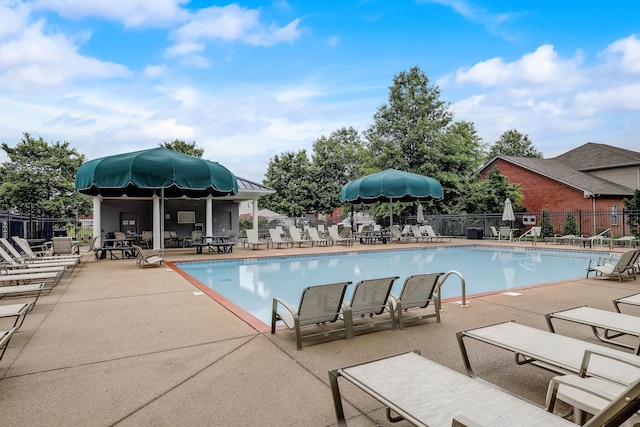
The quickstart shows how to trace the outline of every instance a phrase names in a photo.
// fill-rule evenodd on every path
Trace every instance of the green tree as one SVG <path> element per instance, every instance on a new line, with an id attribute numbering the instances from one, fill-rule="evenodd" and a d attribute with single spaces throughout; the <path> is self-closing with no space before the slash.
<path id="1" fill-rule="evenodd" d="M 494 166 L 489 172 L 486 179 L 479 179 L 472 182 L 465 194 L 457 200 L 461 206 L 458 211 L 469 213 L 493 213 L 502 212 L 505 200 L 508 198 L 512 201 L 514 212 L 521 212 L 527 210 L 521 203 L 523 196 L 518 184 L 510 184 L 505 176 L 500 174 L 498 169 Z"/>
<path id="2" fill-rule="evenodd" d="M 313 198 L 313 209 L 317 212 L 331 212 L 340 206 L 339 195 L 341 189 L 344 184 L 363 175 L 363 165 L 366 161 L 367 156 L 362 139 L 359 134 L 352 126 L 348 128 L 342 128 L 331 133 L 328 137 L 322 136 L 315 141 L 313 145 L 311 176 L 316 185 L 316 193 Z"/>
<path id="3" fill-rule="evenodd" d="M 427 76 L 417 67 L 413 67 L 407 72 L 403 72 L 394 77 L 387 103 L 378 108 L 374 116 L 374 123 L 364 132 L 371 157 L 371 165 L 374 171 L 393 168 L 433 177 L 441 183 L 444 193 L 443 200 L 427 204 L 427 209 L 432 212 L 452 212 L 456 205 L 455 201 L 461 194 L 473 170 L 484 156 L 483 145 L 472 123 L 466 122 L 454 123 L 450 104 L 440 99 L 440 88 L 431 84 Z M 387 206 L 377 209 L 381 215 L 389 211 Z"/>
<path id="4" fill-rule="evenodd" d="M 177 139 L 171 142 L 164 142 L 158 145 L 166 148 L 186 154 L 201 158 L 204 153 L 204 148 L 196 146 L 196 142 L 188 142 L 181 140 Z"/>
<path id="5" fill-rule="evenodd" d="M 299 217 L 313 211 L 314 202 L 313 195 L 317 193 L 316 183 L 313 179 L 310 162 L 305 149 L 296 153 L 290 152 L 275 156 L 270 160 L 266 174 L 266 178 L 263 183 L 277 192 L 261 199 L 261 204 L 271 210 L 294 217 Z"/>
<path id="6" fill-rule="evenodd" d="M 575 215 L 571 211 L 567 211 L 564 219 L 562 225 L 562 235 L 579 235 L 577 221 Z"/>
<path id="7" fill-rule="evenodd" d="M 490 146 L 488 153 L 487 158 L 491 159 L 499 155 L 521 157 L 538 158 L 542 158 L 542 153 L 537 151 L 529 139 L 528 135 L 520 133 L 518 130 L 513 129 L 505 132 L 500 136 L 500 139 Z"/>
<path id="8" fill-rule="evenodd" d="M 13 210 L 25 214 L 29 213 L 62 218 L 67 218 L 79 214 L 88 214 L 91 210 L 90 202 L 82 198 L 74 187 L 74 181 L 77 170 L 85 159 L 84 155 L 79 154 L 76 149 L 70 147 L 68 142 L 57 142 L 49 144 L 40 137 L 36 139 L 26 132 L 22 139 L 14 148 L 3 142 L 2 147 L 10 160 L 0 165 L 0 208 L 4 210 Z"/>
<path id="9" fill-rule="evenodd" d="M 636 189 L 631 199 L 624 198 L 624 208 L 627 213 L 627 224 L 629 225 L 631 233 L 638 238 L 640 235 L 640 189 Z"/>

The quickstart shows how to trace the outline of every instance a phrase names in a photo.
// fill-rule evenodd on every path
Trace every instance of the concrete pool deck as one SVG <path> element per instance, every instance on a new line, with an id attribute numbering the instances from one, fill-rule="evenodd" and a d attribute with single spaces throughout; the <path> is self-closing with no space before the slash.
<path id="1" fill-rule="evenodd" d="M 293 332 L 261 333 L 195 287 L 179 273 L 167 267 L 138 269 L 133 260 L 101 261 L 85 256 L 84 262 L 48 295 L 41 298 L 18 332 L 14 335 L 0 364 L 0 411 L 3 426 L 168 426 L 193 425 L 248 426 L 336 426 L 327 371 L 334 369 L 416 349 L 428 358 L 461 372 L 465 371 L 454 333 L 459 331 L 509 320 L 546 330 L 544 313 L 584 305 L 613 311 L 613 299 L 640 291 L 640 281 L 578 279 L 517 291 L 520 295 L 493 294 L 470 299 L 468 309 L 454 302 L 443 304 L 442 323 L 438 324 L 432 319 L 402 330 L 385 330 L 358 335 L 355 339 L 305 343 L 303 351 L 297 351 Z M 553 374 L 535 367 L 515 365 L 512 354 L 482 345 L 468 346 L 479 376 L 542 405 L 548 383 Z M 349 426 L 409 425 L 386 422 L 384 406 L 346 383 L 342 389 Z M 236 247 L 232 254 L 196 255 L 193 249 L 167 250 L 166 260 L 238 258 L 349 250 L 339 246 L 327 248 L 307 248 L 255 250 Z M 455 240 L 451 243 L 401 244 L 370 246 L 355 245 L 351 250 L 385 249 L 457 244 L 519 245 L 493 241 Z M 563 323 L 557 332 L 596 343 L 588 327 Z M 9 327 L 8 319 L 1 320 L 0 329 Z M 538 243 L 542 250 L 558 247 Z M 19 302 L 13 299 L 0 304 Z"/>

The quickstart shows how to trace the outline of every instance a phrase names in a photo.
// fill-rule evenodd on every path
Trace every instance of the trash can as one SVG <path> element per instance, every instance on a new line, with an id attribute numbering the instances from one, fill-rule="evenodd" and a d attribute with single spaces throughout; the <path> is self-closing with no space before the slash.
<path id="1" fill-rule="evenodd" d="M 472 240 L 482 240 L 484 236 L 484 230 L 481 228 L 467 228 L 467 239 Z"/>

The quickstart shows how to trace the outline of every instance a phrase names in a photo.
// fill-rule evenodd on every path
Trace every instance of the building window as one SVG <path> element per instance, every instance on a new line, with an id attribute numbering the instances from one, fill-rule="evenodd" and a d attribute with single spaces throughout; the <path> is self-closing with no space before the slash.
<path id="1" fill-rule="evenodd" d="M 617 226 L 618 224 L 618 206 L 616 205 L 611 205 L 611 225 L 613 226 Z"/>

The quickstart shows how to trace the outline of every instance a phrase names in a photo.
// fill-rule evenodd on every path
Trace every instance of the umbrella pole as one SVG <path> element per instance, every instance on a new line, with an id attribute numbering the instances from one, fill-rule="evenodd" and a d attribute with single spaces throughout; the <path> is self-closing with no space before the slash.
<path id="1" fill-rule="evenodd" d="M 394 199 L 390 198 L 390 227 L 393 226 L 393 200 Z"/>

